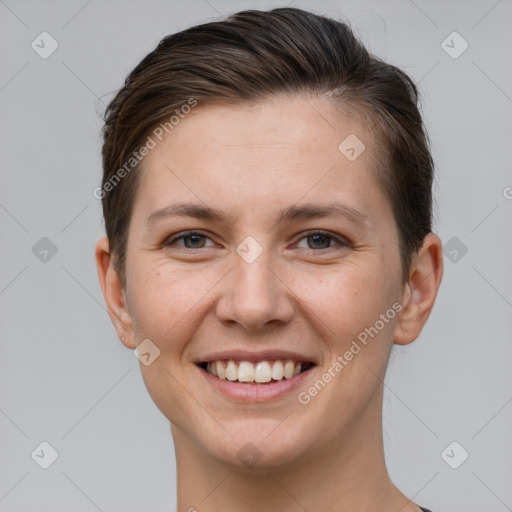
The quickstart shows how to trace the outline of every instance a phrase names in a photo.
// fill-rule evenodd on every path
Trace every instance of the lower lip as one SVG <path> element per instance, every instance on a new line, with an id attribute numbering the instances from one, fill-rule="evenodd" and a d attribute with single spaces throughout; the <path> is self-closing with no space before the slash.
<path id="1" fill-rule="evenodd" d="M 314 366 L 306 370 L 290 379 L 283 379 L 274 383 L 264 384 L 246 384 L 230 381 L 226 379 L 220 379 L 214 376 L 202 368 L 198 366 L 197 367 L 206 380 L 218 391 L 224 395 L 241 402 L 262 402 L 283 397 L 285 395 L 297 389 L 310 374 L 315 367 Z"/>

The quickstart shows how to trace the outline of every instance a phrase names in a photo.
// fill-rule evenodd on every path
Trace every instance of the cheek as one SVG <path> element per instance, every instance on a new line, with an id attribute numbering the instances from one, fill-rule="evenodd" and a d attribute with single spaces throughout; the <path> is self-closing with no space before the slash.
<path id="1" fill-rule="evenodd" d="M 181 348 L 180 340 L 186 340 L 193 328 L 193 320 L 201 308 L 201 301 L 218 280 L 218 274 L 214 271 L 206 271 L 198 267 L 185 269 L 175 265 L 170 265 L 168 261 L 151 261 L 146 261 L 134 262 L 131 285 L 133 292 L 131 293 L 132 315 L 138 341 L 147 338 L 159 341 L 159 348 L 164 351 L 171 349 L 174 351 Z M 165 345 L 162 343 L 168 340 L 173 342 Z"/>
<path id="2" fill-rule="evenodd" d="M 294 275 L 292 288 L 299 301 L 308 307 L 303 311 L 327 340 L 331 340 L 330 345 L 332 349 L 342 349 L 349 342 L 357 337 L 360 332 L 374 324 L 392 305 L 397 295 L 390 275 L 395 273 L 395 269 L 385 269 L 378 263 L 377 258 L 372 256 L 363 261 L 353 262 L 346 262 L 326 272 L 320 269 L 316 271 L 303 272 Z M 387 325 L 385 330 L 391 326 Z"/>
<path id="3" fill-rule="evenodd" d="M 328 277 L 308 277 L 303 279 L 304 289 L 302 297 L 308 300 L 310 311 L 308 318 L 315 323 L 315 329 L 321 334 L 330 359 L 323 362 L 322 373 L 317 376 L 319 380 L 324 380 L 326 393 L 323 384 L 314 383 L 312 387 L 300 390 L 311 400 L 310 405 L 317 412 L 312 416 L 322 417 L 323 411 L 340 411 L 341 417 L 349 418 L 351 414 L 361 413 L 379 388 L 384 377 L 391 348 L 393 327 L 397 317 L 396 307 L 397 299 L 394 282 L 391 278 L 396 269 L 388 269 L 388 275 L 382 272 L 379 265 L 357 266 L 348 266 Z M 338 420 L 334 421 L 323 427 L 335 430 L 339 427 Z"/>

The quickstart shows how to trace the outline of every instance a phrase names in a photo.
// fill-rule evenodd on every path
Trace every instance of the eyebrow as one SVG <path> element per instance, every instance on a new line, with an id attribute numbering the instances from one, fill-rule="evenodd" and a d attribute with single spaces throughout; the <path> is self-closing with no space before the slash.
<path id="1" fill-rule="evenodd" d="M 369 225 L 369 219 L 367 215 L 343 203 L 335 203 L 323 204 L 309 203 L 302 206 L 293 205 L 280 210 L 276 224 L 278 225 L 295 220 L 321 218 L 331 216 L 340 216 L 355 224 L 365 227 Z M 200 219 L 222 222 L 231 228 L 233 224 L 234 219 L 213 208 L 197 203 L 182 202 L 169 205 L 161 209 L 154 211 L 148 215 L 145 222 L 146 226 L 150 228 L 162 221 L 175 217 L 190 217 Z"/>

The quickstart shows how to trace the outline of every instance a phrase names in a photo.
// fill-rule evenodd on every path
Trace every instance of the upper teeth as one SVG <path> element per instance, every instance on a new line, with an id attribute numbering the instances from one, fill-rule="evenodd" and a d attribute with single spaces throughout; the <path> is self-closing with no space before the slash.
<path id="1" fill-rule="evenodd" d="M 290 379 L 301 372 L 303 363 L 290 360 L 261 361 L 255 363 L 247 361 L 239 361 L 229 360 L 227 361 L 218 360 L 207 363 L 207 371 L 220 379 L 226 379 L 230 381 L 251 382 L 263 383 L 269 382 L 273 379 L 277 381 L 284 379 L 282 378 Z"/>

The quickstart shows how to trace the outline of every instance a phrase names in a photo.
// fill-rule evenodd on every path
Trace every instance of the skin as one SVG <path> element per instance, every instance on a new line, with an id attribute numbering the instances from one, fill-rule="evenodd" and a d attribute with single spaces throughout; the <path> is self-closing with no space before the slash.
<path id="1" fill-rule="evenodd" d="M 405 345 L 417 338 L 432 309 L 442 275 L 442 243 L 436 234 L 429 234 L 413 259 L 407 282 L 402 281 L 397 227 L 389 202 L 370 169 L 376 154 L 371 134 L 355 121 L 341 117 L 325 98 L 273 97 L 256 106 L 236 107 L 221 105 L 196 107 L 144 160 L 128 235 L 126 290 L 112 262 L 107 238 L 99 239 L 96 248 L 98 275 L 113 324 L 126 346 L 132 349 L 148 338 L 160 349 L 160 355 L 150 366 L 140 365 L 144 381 L 155 404 L 170 421 L 176 451 L 179 511 L 226 512 L 244 510 L 390 512 L 416 512 L 421 510 L 393 485 L 385 467 L 382 437 L 383 381 L 393 343 Z M 240 403 L 216 392 L 193 363 L 212 350 L 290 349 L 306 354 L 318 362 L 299 389 L 269 403 Z M 297 401 L 298 392 L 306 390 L 343 355 L 361 332 L 374 324 L 395 302 L 402 305 L 401 311 L 306 405 Z M 293 204 L 342 202 L 367 216 L 363 225 L 340 216 L 295 220 L 277 225 L 279 211 Z M 167 218 L 149 228 L 144 221 L 151 212 L 180 201 L 190 201 L 223 211 L 232 223 L 186 217 Z M 349 161 L 337 147 L 350 134 L 356 134 L 367 148 L 355 161 Z M 249 235 L 259 242 L 262 254 L 249 264 L 236 253 L 237 246 Z M 250 441 L 262 455 L 254 467 L 247 468 L 236 455 Z M 206 238 L 180 239 L 165 247 L 171 235 L 194 229 L 202 231 Z M 334 238 L 315 239 L 308 230 L 326 230 Z"/>

